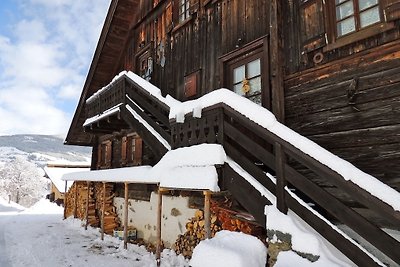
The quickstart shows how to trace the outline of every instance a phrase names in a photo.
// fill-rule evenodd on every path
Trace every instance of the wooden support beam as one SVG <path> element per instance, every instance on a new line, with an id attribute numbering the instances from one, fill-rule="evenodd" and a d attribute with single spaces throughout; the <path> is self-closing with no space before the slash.
<path id="1" fill-rule="evenodd" d="M 77 213 L 78 197 L 78 184 L 77 182 L 73 182 L 75 183 L 75 192 L 74 207 L 74 218 L 77 218 Z"/>
<path id="2" fill-rule="evenodd" d="M 124 193 L 124 229 L 124 249 L 127 249 L 127 241 L 128 223 L 128 184 L 129 183 L 125 182 Z"/>
<path id="3" fill-rule="evenodd" d="M 161 247 L 162 241 L 161 236 L 162 216 L 162 197 L 163 193 L 167 190 L 160 188 L 159 187 L 158 194 L 158 199 L 157 218 L 157 241 L 156 254 L 157 266 L 160 266 L 161 262 Z"/>
<path id="4" fill-rule="evenodd" d="M 277 208 L 283 213 L 287 214 L 288 210 L 288 207 L 286 203 L 285 196 L 285 188 L 287 184 L 286 178 L 285 175 L 285 155 L 283 151 L 283 149 L 280 143 L 276 142 L 275 144 L 276 174 L 277 177 L 276 188 Z"/>
<path id="5" fill-rule="evenodd" d="M 88 226 L 89 222 L 88 224 L 89 207 L 90 191 L 90 181 L 87 181 L 87 193 L 86 206 L 85 221 L 86 219 L 85 224 L 85 230 L 87 230 Z"/>
<path id="6" fill-rule="evenodd" d="M 211 192 L 209 191 L 204 191 L 205 200 L 204 203 L 204 215 L 205 225 L 204 223 L 205 231 L 205 238 L 207 239 L 211 238 L 211 207 L 210 203 L 211 197 Z"/>
<path id="7" fill-rule="evenodd" d="M 101 240 L 104 240 L 104 224 L 105 210 L 106 194 L 106 184 L 107 183 L 103 182 L 103 199 L 102 208 L 102 212 L 101 217 L 102 215 L 101 222 Z"/>
<path id="8" fill-rule="evenodd" d="M 65 185 L 64 198 L 64 202 L 63 200 L 64 204 L 64 219 L 66 219 L 67 202 L 66 199 L 67 201 L 67 181 L 65 181 Z"/>

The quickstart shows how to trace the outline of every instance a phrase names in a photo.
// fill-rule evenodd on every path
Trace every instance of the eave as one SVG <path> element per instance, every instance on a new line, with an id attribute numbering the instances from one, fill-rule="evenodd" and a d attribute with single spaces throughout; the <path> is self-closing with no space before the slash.
<path id="1" fill-rule="evenodd" d="M 65 144 L 72 145 L 91 146 L 94 142 L 93 135 L 84 131 L 83 125 L 85 121 L 85 101 L 98 90 L 110 82 L 111 80 L 119 70 L 119 65 L 124 49 L 125 45 L 128 40 L 130 30 L 132 23 L 139 9 L 139 0 L 112 0 L 105 21 L 93 58 L 75 113 L 65 140 Z"/>

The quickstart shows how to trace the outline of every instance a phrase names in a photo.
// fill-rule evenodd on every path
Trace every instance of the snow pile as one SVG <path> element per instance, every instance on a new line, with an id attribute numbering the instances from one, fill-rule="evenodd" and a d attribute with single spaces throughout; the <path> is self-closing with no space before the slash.
<path id="1" fill-rule="evenodd" d="M 189 147 L 181 148 L 167 152 L 164 156 L 152 169 L 152 175 L 160 180 L 160 186 L 168 188 L 193 189 L 205 189 L 213 191 L 219 191 L 218 182 L 218 175 L 215 166 L 224 164 L 226 157 L 225 151 L 221 145 L 215 144 L 202 144 Z"/>
<path id="2" fill-rule="evenodd" d="M 255 237 L 237 232 L 224 231 L 217 232 L 214 238 L 201 241 L 194 249 L 192 258 L 189 264 L 193 267 L 218 267 L 222 266 L 237 267 L 265 267 L 267 256 L 267 250 L 264 244 Z"/>
<path id="3" fill-rule="evenodd" d="M 0 196 L 0 212 L 18 211 L 24 210 L 26 208 L 12 201 L 8 202 L 8 201 L 4 199 Z"/>
<path id="4" fill-rule="evenodd" d="M 40 200 L 28 209 L 27 209 L 20 213 L 23 214 L 62 214 L 63 212 L 63 207 L 58 206 L 56 203 L 50 202 L 46 199 L 40 199 Z"/>

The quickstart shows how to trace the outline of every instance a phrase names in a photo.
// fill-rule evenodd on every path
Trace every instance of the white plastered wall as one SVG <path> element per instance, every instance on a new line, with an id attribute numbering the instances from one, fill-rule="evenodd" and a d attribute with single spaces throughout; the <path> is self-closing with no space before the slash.
<path id="1" fill-rule="evenodd" d="M 182 234 L 186 231 L 185 226 L 188 220 L 194 216 L 196 209 L 189 208 L 189 197 L 163 196 L 162 221 L 162 239 L 165 246 L 170 248 L 174 243 L 178 237 L 179 234 Z M 146 242 L 156 243 L 156 230 L 158 199 L 157 193 L 151 192 L 150 202 L 141 200 L 135 200 L 129 199 L 128 214 L 128 226 L 134 226 L 137 230 L 138 238 L 143 238 Z M 114 197 L 114 203 L 118 215 L 122 223 L 124 220 L 123 212 L 124 206 L 124 198 Z"/>

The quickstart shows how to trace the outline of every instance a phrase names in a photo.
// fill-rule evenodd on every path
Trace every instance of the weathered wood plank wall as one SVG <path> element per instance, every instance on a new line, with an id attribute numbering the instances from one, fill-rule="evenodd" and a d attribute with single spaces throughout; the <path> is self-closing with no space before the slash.
<path id="1" fill-rule="evenodd" d="M 302 9 L 302 1 L 287 1 L 284 7 L 284 25 L 287 25 L 284 37 L 286 58 L 285 63 L 285 121 L 288 126 L 308 137 L 337 155 L 348 160 L 361 169 L 382 180 L 400 191 L 400 62 L 399 21 L 382 22 L 381 32 L 349 43 L 333 49 L 329 49 L 326 26 L 320 14 L 327 11 L 322 8 L 322 0 L 313 0 L 308 2 L 306 7 Z M 321 63 L 314 59 L 317 52 L 322 58 Z M 315 36 L 307 41 L 307 34 Z M 308 28 L 303 25 L 308 24 Z"/>

